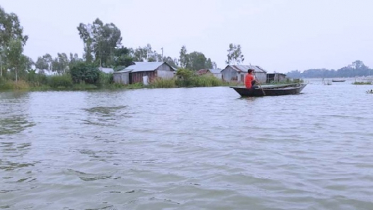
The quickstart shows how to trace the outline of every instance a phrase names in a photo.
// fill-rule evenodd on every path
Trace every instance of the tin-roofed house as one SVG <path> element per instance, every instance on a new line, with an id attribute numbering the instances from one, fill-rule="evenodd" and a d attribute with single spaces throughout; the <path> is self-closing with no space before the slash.
<path id="1" fill-rule="evenodd" d="M 261 83 L 265 83 L 267 79 L 267 73 L 265 70 L 258 66 L 250 65 L 228 65 L 221 71 L 222 77 L 222 79 L 227 82 L 231 82 L 244 83 L 245 77 L 247 73 L 248 69 L 254 69 L 255 77 L 257 81 Z"/>
<path id="2" fill-rule="evenodd" d="M 176 70 L 171 66 L 165 62 L 134 62 L 134 64 L 129 66 L 124 69 L 120 71 L 114 72 L 113 77 L 115 83 L 128 84 L 141 83 L 147 86 L 151 82 L 158 78 L 168 79 L 174 77 L 175 72 Z"/>
<path id="3" fill-rule="evenodd" d="M 267 76 L 267 83 L 276 82 L 282 82 L 286 80 L 286 74 L 280 73 L 268 73 Z"/>

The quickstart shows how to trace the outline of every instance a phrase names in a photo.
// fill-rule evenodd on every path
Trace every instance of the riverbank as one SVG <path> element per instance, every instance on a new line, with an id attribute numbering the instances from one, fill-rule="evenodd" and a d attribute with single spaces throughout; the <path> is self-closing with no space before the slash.
<path id="1" fill-rule="evenodd" d="M 88 84 L 84 82 L 81 82 L 77 84 L 72 81 L 69 75 L 59 75 L 31 81 L 21 80 L 15 81 L 7 79 L 0 78 L 0 91 L 11 91 L 15 90 L 28 91 L 38 91 L 61 90 L 81 91 L 82 90 L 95 90 L 130 89 L 153 88 L 170 88 L 193 87 L 206 87 L 227 86 L 238 85 L 234 82 L 225 82 L 215 77 L 211 76 L 197 76 L 186 79 L 179 79 L 175 78 L 167 79 L 157 79 L 153 81 L 148 85 L 144 85 L 140 83 L 125 85 L 112 82 L 109 75 L 108 77 L 99 79 L 95 84 Z"/>

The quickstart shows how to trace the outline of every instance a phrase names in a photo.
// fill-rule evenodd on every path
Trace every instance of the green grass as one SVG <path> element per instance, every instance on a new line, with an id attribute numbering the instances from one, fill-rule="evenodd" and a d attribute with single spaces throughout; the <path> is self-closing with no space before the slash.
<path id="1" fill-rule="evenodd" d="M 371 82 L 355 82 L 351 84 L 358 85 L 370 85 L 373 83 Z"/>
<path id="2" fill-rule="evenodd" d="M 156 78 L 155 80 L 150 83 L 149 87 L 152 88 L 173 88 L 177 87 L 176 84 L 176 79 L 174 78 L 168 79 Z"/>

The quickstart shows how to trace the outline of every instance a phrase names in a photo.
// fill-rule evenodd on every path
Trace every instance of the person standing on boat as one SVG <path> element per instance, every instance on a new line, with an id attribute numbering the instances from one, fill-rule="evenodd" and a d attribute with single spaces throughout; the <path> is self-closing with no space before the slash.
<path id="1" fill-rule="evenodd" d="M 254 74 L 254 69 L 248 69 L 248 73 L 245 77 L 245 84 L 246 88 L 250 89 L 254 89 L 258 86 L 254 85 L 256 84 L 256 82 Z"/>

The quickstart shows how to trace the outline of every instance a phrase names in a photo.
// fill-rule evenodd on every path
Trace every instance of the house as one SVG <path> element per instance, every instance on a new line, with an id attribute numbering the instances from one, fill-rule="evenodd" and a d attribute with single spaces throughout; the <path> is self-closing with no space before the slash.
<path id="1" fill-rule="evenodd" d="M 265 83 L 267 79 L 267 75 L 266 77 L 267 72 L 265 70 L 258 66 L 250 65 L 227 65 L 221 72 L 223 81 L 230 82 L 232 81 L 240 83 L 244 83 L 245 78 L 248 69 L 254 69 L 255 77 L 257 81 L 261 83 Z"/>
<path id="2" fill-rule="evenodd" d="M 99 67 L 99 69 L 100 71 L 108 74 L 113 73 L 114 73 L 114 69 L 113 68 L 109 68 Z"/>
<path id="3" fill-rule="evenodd" d="M 286 80 L 286 74 L 280 73 L 268 73 L 267 75 L 267 79 L 266 81 L 267 83 L 276 82 L 281 82 Z"/>
<path id="4" fill-rule="evenodd" d="M 161 78 L 166 79 L 174 77 L 175 72 L 176 70 L 166 62 L 134 62 L 134 64 L 129 66 L 122 70 L 113 73 L 113 78 L 115 83 L 128 84 L 141 83 L 147 85 L 153 81 L 157 78 Z"/>

